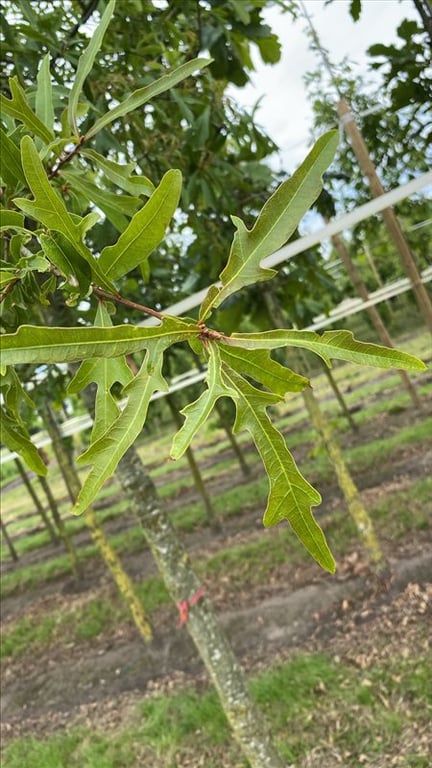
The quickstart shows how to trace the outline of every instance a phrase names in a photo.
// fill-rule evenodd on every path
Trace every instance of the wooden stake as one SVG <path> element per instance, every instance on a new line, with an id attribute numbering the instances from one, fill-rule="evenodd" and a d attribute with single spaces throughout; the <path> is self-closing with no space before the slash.
<path id="1" fill-rule="evenodd" d="M 388 208 L 382 211 L 384 222 L 391 238 L 400 255 L 405 270 L 411 282 L 414 294 L 421 313 L 428 329 L 432 334 L 432 304 L 427 291 L 422 281 L 414 259 L 399 222 L 392 208 Z M 379 178 L 353 114 L 347 101 L 341 99 L 338 105 L 337 110 L 352 145 L 353 150 L 363 172 L 368 179 L 373 197 L 378 197 L 385 193 L 384 189 Z"/>

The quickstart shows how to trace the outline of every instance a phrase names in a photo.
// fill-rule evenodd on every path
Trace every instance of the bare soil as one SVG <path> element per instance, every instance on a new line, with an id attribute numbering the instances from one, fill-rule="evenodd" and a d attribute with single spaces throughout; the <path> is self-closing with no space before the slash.
<path id="1" fill-rule="evenodd" d="M 376 583 L 359 548 L 350 552 L 339 562 L 336 576 L 325 575 L 313 562 L 276 566 L 267 584 L 245 584 L 240 593 L 227 583 L 215 589 L 211 583 L 206 584 L 206 598 L 211 599 L 234 648 L 247 670 L 256 670 L 277 658 L 286 658 L 297 648 L 329 651 L 364 668 L 392 648 L 409 648 L 410 637 L 419 621 L 429 624 L 432 638 L 432 528 L 408 535 L 401 541 L 382 541 L 390 565 L 386 581 Z M 154 640 L 146 647 L 131 624 L 123 625 L 91 642 L 75 645 L 66 638 L 54 647 L 42 646 L 36 657 L 33 653 L 5 662 L 3 674 L 2 725 L 5 740 L 28 731 L 41 736 L 76 722 L 116 727 L 126 718 L 135 701 L 158 690 L 171 690 L 189 683 L 205 684 L 205 673 L 185 628 L 179 628 L 176 607 L 162 608 L 153 618 Z M 67 602 L 68 607 L 83 604 L 96 595 L 111 594 L 113 589 L 101 563 L 90 561 L 78 590 L 68 576 L 39 588 L 7 597 L 3 604 L 3 619 L 6 625 L 22 617 L 38 615 Z M 383 455 L 374 470 L 354 475 L 367 505 L 376 504 L 378 498 L 395 491 L 407 489 L 415 480 L 430 476 L 432 469 L 432 435 L 429 443 L 406 445 L 390 458 Z M 261 508 L 253 507 L 226 521 L 222 538 L 205 528 L 183 535 L 185 547 L 197 558 L 262 535 Z M 379 416 L 356 432 L 343 433 L 343 445 L 360 445 L 396 433 L 400 428 L 432 413 L 431 398 L 421 413 L 410 409 Z M 149 552 L 145 550 L 126 559 L 124 566 L 137 581 L 156 571 Z M 324 500 L 319 515 L 323 520 L 342 504 L 340 493 L 331 476 L 319 486 Z M 232 472 L 210 478 L 207 488 L 213 497 L 234 484 Z M 22 557 L 19 566 L 54 555 L 56 548 L 49 546 Z M 302 768 L 336 766 L 318 751 L 310 755 Z M 168 503 L 170 508 L 198 499 L 192 488 Z M 426 739 L 427 733 L 406 733 L 406 741 Z M 311 446 L 295 452 L 300 465 Z M 118 530 L 119 521 L 107 523 L 107 533 Z M 136 523 L 126 515 L 122 520 L 122 528 Z M 398 762 L 376 763 L 376 767 L 397 765 Z M 80 544 L 87 540 L 87 532 L 79 534 Z M 248 482 L 238 474 L 237 482 Z"/>

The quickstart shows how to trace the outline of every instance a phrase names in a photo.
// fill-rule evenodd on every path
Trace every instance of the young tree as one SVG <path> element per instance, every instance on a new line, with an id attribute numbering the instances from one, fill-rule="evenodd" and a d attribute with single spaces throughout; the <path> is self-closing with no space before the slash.
<path id="1" fill-rule="evenodd" d="M 180 170 L 168 169 L 156 186 L 129 167 L 99 152 L 94 158 L 96 178 L 109 171 L 116 193 L 116 209 L 124 212 L 125 221 L 117 221 L 118 233 L 96 250 L 98 212 L 88 209 L 88 198 L 102 210 L 114 207 L 108 188 L 96 197 L 97 184 L 87 187 L 87 159 L 98 139 L 109 148 L 110 124 L 115 135 L 116 120 L 124 118 L 208 64 L 200 58 L 182 63 L 103 113 L 97 108 L 81 123 L 83 91 L 115 7 L 111 0 L 80 59 L 70 89 L 52 90 L 49 57 L 43 58 L 34 94 L 34 110 L 28 93 L 15 78 L 10 81 L 11 97 L 2 97 L 8 162 L 2 166 L 6 188 L 0 223 L 6 233 L 2 299 L 7 313 L 6 332 L 1 338 L 5 367 L 82 363 L 74 379 L 74 389 L 86 391 L 89 384 L 97 385 L 92 442 L 77 461 L 91 466 L 73 506 L 76 514 L 86 512 L 107 478 L 117 469 L 140 519 L 159 568 L 215 684 L 234 734 L 251 766 L 277 768 L 283 764 L 249 696 L 244 679 L 206 599 L 132 446 L 142 429 L 153 392 L 168 389 L 162 373 L 164 353 L 174 344 L 187 344 L 208 362 L 206 387 L 198 399 L 183 410 L 185 421 L 173 441 L 171 456 L 178 459 L 185 452 L 221 397 L 232 398 L 236 411 L 235 431 L 248 429 L 256 445 L 269 478 L 269 495 L 263 523 L 269 527 L 285 519 L 318 563 L 332 573 L 336 567 L 323 533 L 311 511 L 321 498 L 299 471 L 284 441 L 267 415 L 268 407 L 283 400 L 287 391 L 303 391 L 309 380 L 271 359 L 270 350 L 293 346 L 311 350 L 328 362 L 333 358 L 388 367 L 424 370 L 424 364 L 406 353 L 356 341 L 348 331 L 316 333 L 281 329 L 258 333 L 225 333 L 208 325 L 216 309 L 244 287 L 271 279 L 275 273 L 260 262 L 289 239 L 301 218 L 320 193 L 322 175 L 333 158 L 337 142 L 334 131 L 323 135 L 295 174 L 281 184 L 265 204 L 251 229 L 233 215 L 234 239 L 218 285 L 210 286 L 196 319 L 164 315 L 157 307 L 132 302 L 124 293 L 129 274 L 138 268 L 148 276 L 150 255 L 158 248 L 179 205 L 182 182 Z M 38 472 L 44 473 L 16 406 L 25 391 L 17 375 L 11 379 L 6 415 L 17 428 L 14 445 Z M 157 319 L 157 325 L 144 327 L 114 313 L 118 306 L 146 313 Z M 62 304 L 74 306 L 75 322 L 56 326 L 44 324 L 40 315 L 58 317 Z M 139 371 L 134 376 L 124 359 L 129 353 L 143 356 Z M 129 185 L 135 185 L 148 200 L 131 197 Z M 114 387 L 127 401 L 120 410 Z"/>

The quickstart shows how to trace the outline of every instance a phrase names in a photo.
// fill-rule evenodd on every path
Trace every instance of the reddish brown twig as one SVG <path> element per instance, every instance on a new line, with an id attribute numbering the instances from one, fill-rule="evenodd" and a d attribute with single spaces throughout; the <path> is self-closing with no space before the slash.
<path id="1" fill-rule="evenodd" d="M 100 298 L 118 303 L 130 308 L 140 311 L 155 317 L 161 320 L 163 319 L 163 315 L 158 311 L 140 304 L 124 298 L 118 294 L 112 294 L 96 286 L 93 286 L 93 292 Z"/>

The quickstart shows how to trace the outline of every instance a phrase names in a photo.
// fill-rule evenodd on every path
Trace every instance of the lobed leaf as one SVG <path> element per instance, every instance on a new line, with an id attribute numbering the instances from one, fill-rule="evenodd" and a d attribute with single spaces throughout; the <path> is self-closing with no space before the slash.
<path id="1" fill-rule="evenodd" d="M 94 443 L 100 436 L 104 434 L 120 413 L 118 401 L 113 395 L 111 390 L 114 384 L 118 383 L 124 386 L 132 379 L 133 375 L 124 357 L 119 357 L 114 359 L 100 358 L 84 361 L 69 384 L 67 389 L 70 394 L 78 393 L 92 383 L 96 383 L 97 387 L 95 402 L 95 413 L 90 442 Z M 99 302 L 98 308 L 95 319 L 95 326 L 106 327 L 112 327 L 111 317 L 103 303 Z"/>
<path id="2" fill-rule="evenodd" d="M 123 164 L 117 163 L 90 149 L 83 149 L 80 154 L 89 159 L 101 170 L 107 178 L 117 186 L 132 195 L 144 195 L 149 197 L 155 189 L 154 184 L 146 177 L 142 175 L 133 175 L 134 163 Z"/>
<path id="3" fill-rule="evenodd" d="M 145 204 L 134 216 L 115 244 L 104 248 L 101 253 L 99 263 L 101 268 L 108 279 L 115 280 L 146 261 L 154 250 L 164 237 L 168 225 L 177 207 L 180 197 L 182 180 L 181 171 L 172 169 L 165 173 L 159 185 Z"/>
<path id="4" fill-rule="evenodd" d="M 263 207 L 252 229 L 248 230 L 242 220 L 237 217 L 231 217 L 236 229 L 228 261 L 220 276 L 221 287 L 212 286 L 202 304 L 200 310 L 200 321 L 204 321 L 214 308 L 218 307 L 228 296 L 246 286 L 272 278 L 277 272 L 260 266 L 261 260 L 283 246 L 295 230 L 300 220 L 318 196 L 322 188 L 322 176 L 334 157 L 338 142 L 338 135 L 336 131 L 330 131 L 319 139 L 298 170 L 276 190 Z"/>
<path id="5" fill-rule="evenodd" d="M 230 397 L 235 400 L 237 396 L 235 390 L 227 386 L 221 375 L 221 361 L 217 344 L 209 344 L 209 359 L 206 380 L 207 388 L 196 401 L 186 406 L 181 412 L 185 417 L 185 422 L 174 437 L 171 450 L 171 458 L 176 459 L 180 458 L 190 445 L 195 434 L 208 418 L 213 409 L 215 404 L 220 397 Z"/>
<path id="6" fill-rule="evenodd" d="M 312 351 L 323 359 L 329 368 L 331 367 L 330 358 L 339 359 L 350 362 L 384 368 L 394 368 L 408 370 L 426 370 L 427 366 L 419 359 L 409 354 L 399 350 L 371 343 L 357 341 L 353 336 L 352 332 L 347 330 L 327 331 L 320 335 L 316 332 L 296 330 L 274 330 L 257 333 L 235 333 L 226 339 L 226 344 L 243 347 L 247 349 L 274 349 L 289 346 L 299 347 Z"/>
<path id="7" fill-rule="evenodd" d="M 21 142 L 21 155 L 24 172 L 30 189 L 34 197 L 33 201 L 23 198 L 15 198 L 14 203 L 29 216 L 40 222 L 50 229 L 60 232 L 72 243 L 80 255 L 89 263 L 95 280 L 104 288 L 112 291 L 112 285 L 105 277 L 92 253 L 84 244 L 82 240 L 87 223 L 94 222 L 94 215 L 90 214 L 91 219 L 74 217 L 69 213 L 64 202 L 52 187 L 50 183 L 33 141 L 29 136 L 24 136 Z"/>
<path id="8" fill-rule="evenodd" d="M 172 88 L 186 78 L 194 73 L 197 69 L 201 69 L 211 63 L 211 59 L 197 58 L 178 67 L 154 82 L 135 91 L 119 105 L 110 110 L 95 122 L 87 132 L 86 137 L 86 141 L 112 122 L 134 110 L 148 102 L 152 98 Z"/>
<path id="9" fill-rule="evenodd" d="M 321 500 L 320 494 L 303 477 L 286 445 L 283 437 L 270 421 L 265 409 L 281 399 L 278 395 L 261 391 L 254 387 L 229 366 L 223 363 L 223 377 L 229 386 L 237 391 L 236 407 L 237 413 L 234 429 L 235 433 L 245 428 L 250 433 L 260 455 L 269 479 L 269 496 L 263 520 L 264 526 L 273 526 L 286 519 L 311 555 L 323 568 L 332 573 L 335 571 L 335 563 L 322 530 L 311 513 L 311 507 L 320 504 Z"/>
<path id="10" fill-rule="evenodd" d="M 47 475 L 47 469 L 36 447 L 32 442 L 29 434 L 20 420 L 14 418 L 0 405 L 1 422 L 0 420 L 0 434 L 1 442 L 5 444 L 11 451 L 16 453 L 23 458 L 27 466 L 39 475 Z"/>
<path id="11" fill-rule="evenodd" d="M 149 345 L 144 361 L 139 372 L 126 387 L 123 393 L 129 399 L 124 409 L 104 434 L 85 451 L 77 460 L 80 464 L 94 464 L 84 482 L 73 509 L 74 514 L 82 514 L 93 501 L 106 479 L 112 475 L 125 452 L 133 444 L 143 428 L 150 400 L 156 390 L 167 391 L 168 386 L 162 375 L 163 352 L 168 345 L 167 339 L 159 338 L 153 344 Z"/>
<path id="12" fill-rule="evenodd" d="M 0 161 L 0 175 L 6 185 L 15 186 L 17 182 L 24 183 L 26 182 L 21 162 L 21 158 L 19 149 L 5 131 L 0 125 L 0 142 L 1 146 Z"/>
<path id="13" fill-rule="evenodd" d="M 160 340 L 168 346 L 181 341 L 188 340 L 199 335 L 200 331 L 192 321 L 187 322 L 178 318 L 166 316 L 159 326 L 142 327 L 124 324 L 107 328 L 95 327 L 50 327 L 23 325 L 14 333 L 1 335 L 2 357 L 2 365 L 65 363 L 94 358 L 107 357 L 111 358 L 139 351 L 148 347 L 150 343 Z"/>
<path id="14" fill-rule="evenodd" d="M 96 205 L 105 215 L 119 232 L 123 232 L 129 224 L 129 217 L 132 217 L 141 201 L 139 197 L 132 197 L 124 195 L 119 195 L 101 188 L 87 178 L 82 172 L 66 171 L 62 171 L 61 175 L 70 183 L 71 189 L 83 195 L 86 200 Z"/>
<path id="15" fill-rule="evenodd" d="M 221 359 L 238 372 L 251 378 L 260 383 L 270 391 L 283 397 L 288 392 L 297 392 L 302 391 L 310 384 L 308 379 L 296 373 L 285 366 L 272 359 L 268 351 L 256 349 L 251 350 L 234 347 L 221 343 L 219 347 Z"/>
<path id="16" fill-rule="evenodd" d="M 24 91 L 20 85 L 17 77 L 14 77 L 9 80 L 10 91 L 12 95 L 11 99 L 7 98 L 4 94 L 0 94 L 0 110 L 23 123 L 29 130 L 41 139 L 46 145 L 54 140 L 54 135 L 52 131 L 47 128 L 39 117 L 34 113 L 29 104 Z"/>

